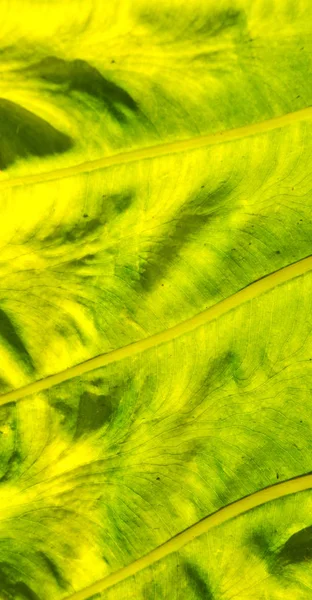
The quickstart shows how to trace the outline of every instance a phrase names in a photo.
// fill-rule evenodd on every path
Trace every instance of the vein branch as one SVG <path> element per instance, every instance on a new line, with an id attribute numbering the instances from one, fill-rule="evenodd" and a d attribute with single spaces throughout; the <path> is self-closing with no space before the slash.
<path id="1" fill-rule="evenodd" d="M 167 541 L 144 556 L 115 572 L 87 587 L 66 597 L 64 600 L 86 600 L 94 594 L 99 593 L 117 584 L 147 568 L 171 554 L 177 552 L 196 538 L 208 532 L 213 528 L 219 526 L 228 521 L 262 505 L 267 503 L 292 494 L 308 490 L 312 488 L 312 474 L 306 474 L 290 480 L 265 488 L 224 507 L 212 514 L 206 517 Z"/>
<path id="2" fill-rule="evenodd" d="M 173 142 L 167 142 L 124 152 L 94 160 L 84 162 L 77 165 L 57 169 L 47 172 L 5 179 L 0 180 L 0 189 L 2 189 L 51 181 L 69 177 L 82 173 L 86 173 L 112 166 L 129 163 L 151 158 L 198 149 L 202 147 L 215 145 L 240 139 L 251 136 L 265 133 L 275 129 L 279 129 L 292 123 L 312 118 L 312 107 L 308 107 L 303 109 L 280 116 L 275 117 L 261 122 L 210 134 L 205 134 L 186 139 Z"/>
<path id="3" fill-rule="evenodd" d="M 238 308 L 243 304 L 279 286 L 312 270 L 312 255 L 263 277 L 225 299 L 190 318 L 166 330 L 112 351 L 94 357 L 70 368 L 6 393 L 0 396 L 0 406 L 15 401 L 22 399 L 29 395 L 43 391 L 66 381 L 107 365 L 133 356 L 173 340 L 223 316 L 230 311 Z"/>

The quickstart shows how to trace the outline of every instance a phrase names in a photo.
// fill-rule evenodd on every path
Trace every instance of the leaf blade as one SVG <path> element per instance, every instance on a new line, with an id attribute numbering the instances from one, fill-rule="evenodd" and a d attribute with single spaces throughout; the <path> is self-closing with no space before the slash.
<path id="1" fill-rule="evenodd" d="M 310 472 L 311 418 L 309 407 L 311 380 L 310 300 L 311 294 L 311 246 L 310 103 L 310 5 L 304 0 L 275 1 L 268 11 L 266 0 L 225 0 L 219 5 L 181 2 L 112 2 L 108 7 L 71 0 L 65 7 L 58 1 L 31 4 L 15 0 L 13 8 L 6 6 L 1 41 L 0 123 L 2 131 L 1 224 L 0 303 L 2 326 L 0 377 L 3 404 L 0 408 L 1 523 L 0 574 L 4 598 L 61 600 L 126 567 L 214 512 L 249 495 L 254 499 L 260 491 L 280 479 L 279 489 L 288 489 L 285 481 Z M 296 494 L 254 509 L 222 525 L 230 549 L 218 547 L 218 533 L 213 530 L 152 566 L 108 592 L 126 598 L 129 594 L 192 597 L 255 593 L 262 600 L 269 592 L 276 600 L 287 590 L 301 598 L 309 586 L 306 564 L 310 557 L 309 501 L 302 501 L 302 518 L 295 519 Z M 208 552 L 209 568 L 200 560 L 202 544 L 215 545 L 231 576 L 224 576 L 218 560 Z M 230 566 L 233 540 L 237 540 L 241 574 Z M 173 586 L 176 561 L 181 563 L 180 587 Z M 288 521 L 286 536 L 279 525 L 285 506 Z"/>

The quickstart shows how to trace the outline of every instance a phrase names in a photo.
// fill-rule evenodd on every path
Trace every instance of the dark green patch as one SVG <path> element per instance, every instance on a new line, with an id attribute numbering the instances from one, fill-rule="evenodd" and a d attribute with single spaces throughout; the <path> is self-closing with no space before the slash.
<path id="1" fill-rule="evenodd" d="M 199 568 L 193 564 L 189 562 L 185 562 L 183 565 L 183 569 L 187 582 L 189 582 L 191 588 L 193 592 L 193 596 L 201 600 L 213 600 L 213 594 L 210 588 L 208 583 L 205 578 L 204 574 L 200 572 Z"/>
<path id="2" fill-rule="evenodd" d="M 27 584 L 19 580 L 23 576 L 21 572 L 19 576 L 17 570 L 12 568 L 9 564 L 2 562 L 0 564 L 0 587 L 1 599 L 6 600 L 42 600 Z M 15 579 L 13 573 L 15 573 Z"/>
<path id="3" fill-rule="evenodd" d="M 0 394 L 3 394 L 10 390 L 10 383 L 2 378 L 0 378 Z"/>
<path id="4" fill-rule="evenodd" d="M 30 355 L 21 337 L 17 328 L 14 323 L 8 315 L 4 310 L 0 308 L 0 335 L 11 348 L 17 354 L 17 358 L 22 360 L 27 367 L 33 370 L 34 366 Z"/>
<path id="5" fill-rule="evenodd" d="M 276 552 L 276 543 L 273 535 L 271 542 L 269 537 L 265 535 L 260 531 L 256 531 L 248 538 L 247 545 L 250 551 L 254 552 L 264 560 L 267 564 L 268 569 L 272 574 L 281 576 L 284 568 L 291 564 L 298 564 L 304 562 L 308 562 L 312 560 L 312 525 L 292 535 L 280 549 Z"/>
<path id="6" fill-rule="evenodd" d="M 20 473 L 23 464 L 23 460 L 19 450 L 15 449 L 12 453 L 6 465 L 6 470 L 4 474 L 1 478 L 0 481 L 2 482 L 9 481 L 16 478 Z"/>
<path id="7" fill-rule="evenodd" d="M 70 137 L 56 129 L 45 120 L 17 104 L 6 99 L 0 98 L 0 169 L 4 170 L 18 159 L 30 156 L 42 157 L 54 154 L 62 153 L 68 151 L 73 145 Z"/>
<path id="8" fill-rule="evenodd" d="M 98 387 L 105 384 L 105 379 L 101 377 L 97 377 L 95 378 L 90 380 L 90 384 L 91 384 Z"/>
<path id="9" fill-rule="evenodd" d="M 112 204 L 113 212 L 120 214 L 126 211 L 132 203 L 134 198 L 133 193 L 127 192 L 128 193 L 110 195 L 109 199 L 111 204 Z M 106 199 L 106 195 L 104 198 Z"/>
<path id="10" fill-rule="evenodd" d="M 203 372 L 194 391 L 192 398 L 192 402 L 189 403 L 189 406 L 195 406 L 201 403 L 214 393 L 216 386 L 218 387 L 220 379 L 220 374 L 222 374 L 222 378 L 224 382 L 224 385 L 233 378 L 233 368 L 236 363 L 235 352 L 229 350 L 222 353 L 216 358 L 211 358 L 207 364 L 206 368 Z"/>
<path id="11" fill-rule="evenodd" d="M 39 596 L 26 584 L 22 582 L 19 582 L 15 584 L 15 596 L 13 596 L 16 600 L 21 600 L 23 599 L 28 600 L 41 600 Z"/>
<path id="12" fill-rule="evenodd" d="M 180 214 L 170 220 L 170 229 L 166 228 L 162 236 L 150 251 L 145 261 L 140 270 L 140 277 L 136 285 L 142 288 L 146 291 L 150 291 L 159 284 L 161 280 L 165 278 L 167 272 L 172 266 L 185 246 L 193 240 L 198 239 L 198 235 L 201 230 L 214 222 L 227 198 L 231 187 L 226 183 L 222 183 L 217 189 L 209 192 L 201 188 L 199 192 L 191 199 Z"/>
<path id="13" fill-rule="evenodd" d="M 86 240 L 90 240 L 99 235 L 103 225 L 101 219 L 97 218 L 93 218 L 88 221 L 84 219 L 72 225 L 66 225 L 62 228 L 57 227 L 43 238 L 45 242 L 51 245 L 60 245 L 64 243 L 68 243 L 79 242 L 85 238 Z M 69 260 L 67 264 L 71 263 Z"/>
<path id="14" fill-rule="evenodd" d="M 97 395 L 90 392 L 84 392 L 80 398 L 77 419 L 77 423 L 75 437 L 79 437 L 83 435 L 99 429 L 108 421 L 110 420 L 114 410 L 112 399 L 108 396 L 104 395 Z"/>
<path id="15" fill-rule="evenodd" d="M 67 232 L 66 237 L 66 241 L 71 242 L 78 240 L 95 232 L 102 227 L 103 224 L 100 219 L 95 218 L 85 222 L 79 223 L 74 227 Z"/>
<path id="16" fill-rule="evenodd" d="M 51 403 L 54 409 L 59 413 L 60 418 L 60 422 L 63 426 L 65 424 L 67 430 L 74 430 L 75 424 L 75 412 L 73 407 L 65 402 L 61 401 L 57 401 Z"/>
<path id="17" fill-rule="evenodd" d="M 197 34 L 206 35 L 210 37 L 221 35 L 225 32 L 225 33 L 230 29 L 236 27 L 239 31 L 245 26 L 246 22 L 246 15 L 241 11 L 234 8 L 228 8 L 227 10 L 223 10 L 219 12 L 215 11 L 211 14 L 209 16 L 205 23 L 195 30 Z"/>
<path id="18" fill-rule="evenodd" d="M 125 120 L 128 111 L 137 113 L 139 109 L 137 104 L 128 93 L 122 87 L 107 79 L 94 67 L 84 60 L 77 59 L 72 61 L 67 61 L 50 55 L 29 69 L 35 76 L 57 85 L 61 91 L 67 94 L 74 92 L 78 92 L 82 94 L 86 94 L 95 98 L 106 106 L 115 118 L 121 121 Z"/>
<path id="19" fill-rule="evenodd" d="M 134 201 L 135 197 L 132 191 L 126 191 L 121 194 L 103 194 L 102 198 L 100 211 L 102 223 L 108 224 L 118 217 L 118 216 L 126 211 L 131 205 Z"/>
<path id="20" fill-rule="evenodd" d="M 141 269 L 139 284 L 146 291 L 150 291 L 165 277 L 166 273 L 170 268 L 179 255 L 184 246 L 193 238 L 195 239 L 196 234 L 204 227 L 211 218 L 210 215 L 201 215 L 185 214 L 172 222 L 171 231 L 160 241 L 158 245 L 151 249 L 146 261 Z"/>
<path id="21" fill-rule="evenodd" d="M 68 585 L 68 583 L 66 579 L 61 572 L 55 562 L 51 560 L 47 554 L 43 552 L 38 552 L 38 556 L 42 559 L 46 566 L 48 570 L 53 576 L 59 587 L 66 589 Z"/>
<path id="22" fill-rule="evenodd" d="M 270 547 L 270 543 L 268 538 L 263 532 L 259 530 L 260 531 L 254 531 L 248 539 L 247 547 L 253 552 L 259 556 L 264 560 L 269 560 L 270 561 L 273 556 L 273 552 Z"/>
<path id="23" fill-rule="evenodd" d="M 87 241 L 91 241 L 98 237 L 101 233 L 105 231 L 105 227 L 122 213 L 127 210 L 134 200 L 134 196 L 132 192 L 126 192 L 122 194 L 103 195 L 101 199 L 101 204 L 97 212 L 96 216 L 91 217 L 85 212 L 75 224 L 64 224 L 63 228 L 57 227 L 43 237 L 38 236 L 41 245 L 42 241 L 50 245 L 58 245 L 66 243 L 72 243 L 79 242 L 84 239 Z M 67 266 L 74 264 L 73 261 L 68 261 Z M 92 255 L 88 254 L 85 258 L 90 259 Z M 78 263 L 81 264 L 81 258 Z"/>
<path id="24" fill-rule="evenodd" d="M 239 31 L 246 26 L 246 16 L 244 12 L 233 8 L 219 11 L 217 10 L 210 11 L 205 19 L 192 19 L 192 29 L 187 28 L 187 35 L 196 39 L 197 42 L 204 37 L 208 39 L 225 33 L 230 29 L 235 27 Z M 175 17 L 173 11 L 159 11 L 155 12 L 144 8 L 139 14 L 139 18 L 144 25 L 157 30 L 157 34 L 166 36 L 168 29 L 171 33 Z"/>
<path id="25" fill-rule="evenodd" d="M 284 545 L 279 551 L 277 558 L 278 562 L 284 566 L 290 564 L 298 564 L 298 563 L 311 561 L 312 557 L 312 525 L 299 531 L 291 536 Z"/>

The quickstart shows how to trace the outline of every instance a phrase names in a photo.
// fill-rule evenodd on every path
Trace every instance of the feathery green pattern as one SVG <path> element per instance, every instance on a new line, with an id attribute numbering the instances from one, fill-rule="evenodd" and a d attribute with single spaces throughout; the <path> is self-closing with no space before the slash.
<path id="1" fill-rule="evenodd" d="M 169 556 L 143 571 L 133 579 L 127 580 L 100 595 L 92 596 L 92 600 L 129 600 L 135 597 L 138 600 L 152 599 L 165 600 L 170 597 L 174 600 L 214 600 L 218 598 L 228 599 L 253 600 L 277 600 L 292 598 L 303 600 L 310 598 L 312 584 L 310 563 L 312 556 L 311 494 L 304 492 L 256 509 L 198 538 L 178 552 Z"/>
<path id="2" fill-rule="evenodd" d="M 223 0 L 219 3 L 179 0 L 49 1 L 1 0 L 0 163 L 1 223 L 0 340 L 0 600 L 228 600 L 307 599 L 311 593 L 312 521 L 309 479 L 299 493 L 293 478 L 311 473 L 312 421 L 310 406 L 312 382 L 311 300 L 312 295 L 311 148 L 311 7 L 308 0 Z M 243 508 L 204 532 L 196 533 L 196 524 L 235 502 Z M 284 481 L 283 492 L 257 503 L 258 491 Z M 190 527 L 184 547 L 169 550 L 172 538 Z M 20 389 L 18 401 L 4 394 Z M 242 499 L 250 495 L 252 503 L 247 511 Z M 104 367 L 91 360 L 102 354 Z M 46 383 L 39 392 L 35 386 L 41 379 Z M 229 301 L 218 314 L 219 302 Z M 114 586 L 109 577 L 119 572 Z M 135 575 L 128 571 L 139 561 Z"/>

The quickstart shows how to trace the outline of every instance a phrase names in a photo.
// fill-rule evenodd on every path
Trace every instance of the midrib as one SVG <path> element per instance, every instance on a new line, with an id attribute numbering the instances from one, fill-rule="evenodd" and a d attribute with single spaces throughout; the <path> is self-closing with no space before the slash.
<path id="1" fill-rule="evenodd" d="M 183 140 L 172 142 L 168 142 L 125 152 L 82 163 L 74 166 L 57 169 L 47 172 L 0 180 L 0 189 L 2 189 L 45 182 L 68 177 L 81 173 L 85 173 L 108 167 L 166 155 L 174 153 L 178 153 L 203 147 L 210 146 L 268 132 L 275 129 L 281 128 L 292 123 L 312 118 L 312 107 L 308 107 L 303 109 L 257 123 L 215 133 L 197 136 Z"/>
<path id="2" fill-rule="evenodd" d="M 64 598 L 64 600 L 86 600 L 96 593 L 100 593 L 109 588 L 140 572 L 144 569 L 154 564 L 172 553 L 177 552 L 194 539 L 206 533 L 213 528 L 226 522 L 266 503 L 289 495 L 307 490 L 312 488 L 312 475 L 308 474 L 275 485 L 261 490 L 254 493 L 222 508 L 218 511 L 206 517 L 167 541 L 147 554 L 121 569 L 87 587 Z"/>
<path id="3" fill-rule="evenodd" d="M 259 296 L 283 284 L 312 270 L 312 255 L 263 277 L 225 299 L 190 318 L 166 330 L 112 351 L 102 354 L 70 368 L 9 392 L 0 396 L 0 406 L 24 398 L 30 394 L 37 393 L 75 377 L 80 376 L 93 370 L 135 355 L 162 344 L 188 333 L 199 327 L 217 319 L 226 313 Z"/>

